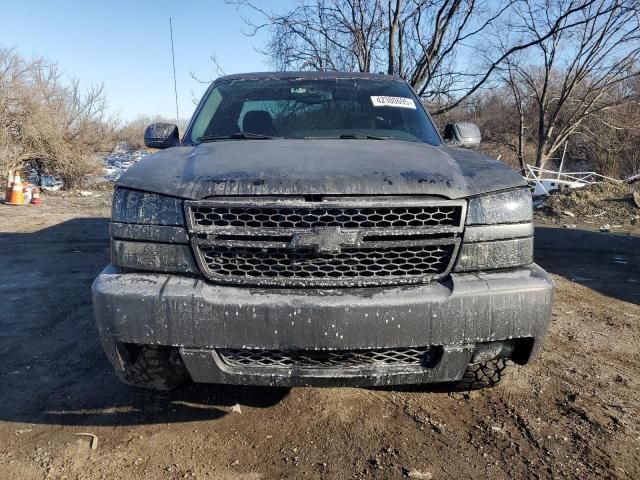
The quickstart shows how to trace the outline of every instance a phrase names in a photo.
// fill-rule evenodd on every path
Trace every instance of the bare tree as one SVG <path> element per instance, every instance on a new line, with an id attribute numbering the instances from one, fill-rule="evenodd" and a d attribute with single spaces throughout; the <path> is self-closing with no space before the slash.
<path id="1" fill-rule="evenodd" d="M 532 0 L 526 0 L 527 8 L 520 15 L 529 34 L 540 39 L 531 52 L 539 55 L 531 55 L 532 60 L 526 63 L 509 63 L 508 70 L 513 94 L 517 104 L 522 105 L 522 91 L 526 91 L 534 110 L 536 156 L 535 165 L 543 168 L 551 156 L 574 134 L 580 131 L 589 118 L 605 115 L 608 111 L 637 97 L 637 91 L 630 87 L 639 74 L 637 63 L 640 57 L 640 26 L 637 1 L 600 0 L 586 4 L 576 21 L 562 16 L 568 2 L 561 0 L 551 2 L 543 16 L 537 15 Z M 561 26 L 551 35 L 545 38 L 541 32 L 547 32 L 555 23 Z"/>
<path id="2" fill-rule="evenodd" d="M 264 29 L 269 29 L 270 35 L 266 45 L 262 50 L 272 61 L 277 69 L 321 70 L 336 70 L 370 72 L 380 67 L 378 55 L 384 39 L 385 26 L 382 0 L 310 0 L 298 1 L 290 10 L 283 12 L 275 12 L 264 9 L 259 3 L 251 0 L 230 0 L 229 3 L 244 7 L 256 13 L 263 19 L 264 23 L 257 24 L 246 20 L 250 28 L 248 35 L 252 36 Z"/>
<path id="3" fill-rule="evenodd" d="M 517 159 L 522 173 L 526 175 L 526 162 L 524 154 L 525 134 L 526 125 L 525 120 L 525 99 L 519 82 L 516 76 L 514 65 L 508 58 L 506 62 L 506 74 L 503 78 L 504 83 L 508 86 L 513 96 L 514 105 L 517 112 L 517 123 L 518 127 L 516 136 L 517 142 L 513 148 L 516 154 Z"/>
<path id="4" fill-rule="evenodd" d="M 271 34 L 263 51 L 277 69 L 324 70 L 355 70 L 363 72 L 385 72 L 406 78 L 421 95 L 431 100 L 444 96 L 450 99 L 455 92 L 464 90 L 463 84 L 469 84 L 470 72 L 457 71 L 458 65 L 452 60 L 465 49 L 465 43 L 480 35 L 510 8 L 512 0 L 496 8 L 490 7 L 491 2 L 482 0 L 300 0 L 290 10 L 281 12 L 266 10 L 253 0 L 227 0 L 258 14 L 264 23 L 247 22 L 251 28 L 248 34 L 253 35 L 267 28 Z"/>
<path id="5" fill-rule="evenodd" d="M 270 37 L 262 51 L 277 69 L 356 70 L 363 72 L 386 72 L 404 77 L 431 106 L 434 114 L 444 113 L 460 105 L 490 82 L 500 80 L 496 73 L 511 56 L 547 41 L 560 31 L 586 24 L 610 11 L 621 0 L 560 0 L 555 3 L 554 17 L 546 17 L 548 0 L 504 0 L 498 3 L 487 0 L 300 0 L 286 10 L 268 10 L 257 0 L 227 0 L 258 17 L 260 21 L 245 20 L 250 27 L 249 36 L 267 29 Z M 546 22 L 538 22 L 536 30 L 530 29 L 530 15 L 546 18 Z M 501 42 L 498 48 L 492 48 L 490 37 L 499 37 Z"/>
<path id="6" fill-rule="evenodd" d="M 106 102 L 102 85 L 94 86 L 83 92 L 77 80 L 63 81 L 63 76 L 55 63 L 50 63 L 40 58 L 25 60 L 12 50 L 0 49 L 0 168 L 4 175 L 8 170 L 30 164 L 41 174 L 47 173 L 59 176 L 68 188 L 83 182 L 84 174 L 91 172 L 95 167 L 92 157 L 95 152 L 111 148 L 114 120 L 105 116 Z"/>
<path id="7" fill-rule="evenodd" d="M 599 171 L 607 175 L 619 175 L 624 178 L 640 173 L 640 108 L 640 93 L 638 89 L 640 83 L 637 79 L 633 88 L 637 95 L 630 101 L 618 106 L 604 110 L 598 114 L 584 120 L 577 134 L 572 137 L 571 145 L 584 149 L 582 157 L 588 160 Z"/>

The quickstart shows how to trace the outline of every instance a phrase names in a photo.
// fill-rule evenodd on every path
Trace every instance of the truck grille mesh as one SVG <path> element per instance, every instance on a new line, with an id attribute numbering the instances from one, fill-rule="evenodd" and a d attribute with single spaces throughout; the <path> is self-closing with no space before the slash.
<path id="1" fill-rule="evenodd" d="M 438 349 L 430 347 L 418 347 L 416 348 L 403 348 L 360 350 L 300 350 L 296 351 L 288 350 L 232 349 L 219 349 L 218 353 L 223 361 L 228 365 L 238 367 L 317 368 L 379 366 L 414 366 L 431 367 L 437 359 Z"/>
<path id="2" fill-rule="evenodd" d="M 450 226 L 459 224 L 461 208 L 457 206 L 436 206 L 381 208 L 267 208 L 194 206 L 191 211 L 195 225 L 204 226 L 266 228 L 303 228 L 326 227 L 359 228 L 428 227 L 444 225 Z"/>
<path id="3" fill-rule="evenodd" d="M 200 249 L 208 269 L 218 275 L 227 275 L 244 278 L 258 277 L 315 278 L 321 279 L 367 277 L 401 277 L 440 274 L 446 269 L 454 246 L 448 245 L 408 246 L 410 247 L 345 249 L 337 253 L 317 253 L 312 250 L 292 250 L 284 248 L 271 249 L 201 245 Z"/>
<path id="4" fill-rule="evenodd" d="M 466 208 L 465 201 L 422 198 L 370 198 L 366 199 L 335 197 L 318 201 L 275 198 L 227 198 L 185 202 L 185 210 L 190 241 L 201 271 L 208 279 L 224 283 L 264 286 L 298 287 L 370 286 L 411 284 L 429 282 L 447 275 L 455 258 L 461 239 Z"/>

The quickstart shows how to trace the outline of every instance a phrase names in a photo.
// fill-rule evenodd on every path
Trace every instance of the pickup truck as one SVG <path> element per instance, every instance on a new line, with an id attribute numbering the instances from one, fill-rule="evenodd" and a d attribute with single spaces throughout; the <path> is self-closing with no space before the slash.
<path id="1" fill-rule="evenodd" d="M 272 72 L 224 76 L 211 83 L 181 138 L 175 124 L 151 124 L 145 131 L 145 145 L 160 150 L 132 166 L 116 181 L 110 226 L 111 262 L 93 282 L 92 295 L 98 332 L 107 357 L 124 383 L 164 391 L 188 381 L 223 384 L 279 386 L 366 386 L 443 383 L 456 390 L 493 386 L 502 378 L 509 363 L 526 364 L 539 352 L 551 315 L 554 282 L 533 260 L 532 199 L 524 178 L 504 164 L 469 149 L 480 141 L 480 130 L 471 123 L 448 124 L 442 137 L 418 96 L 404 80 L 386 75 L 328 72 Z"/>

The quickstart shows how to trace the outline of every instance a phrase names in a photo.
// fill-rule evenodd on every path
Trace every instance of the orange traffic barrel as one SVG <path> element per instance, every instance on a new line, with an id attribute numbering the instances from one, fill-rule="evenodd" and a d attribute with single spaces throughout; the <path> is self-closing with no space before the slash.
<path id="1" fill-rule="evenodd" d="M 34 188 L 32 193 L 32 197 L 31 204 L 35 206 L 37 206 L 41 204 L 40 195 L 39 190 L 36 188 Z"/>

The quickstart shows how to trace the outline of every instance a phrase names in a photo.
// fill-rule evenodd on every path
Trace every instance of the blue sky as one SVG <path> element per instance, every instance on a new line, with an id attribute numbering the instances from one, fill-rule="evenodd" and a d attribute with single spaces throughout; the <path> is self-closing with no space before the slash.
<path id="1" fill-rule="evenodd" d="M 171 1 L 161 0 L 150 1 L 94 0 L 85 2 L 64 0 L 49 1 L 24 0 L 2 2 L 2 26 L 0 30 L 0 47 L 14 47 L 24 56 L 41 55 L 59 63 L 68 77 L 79 77 L 83 85 L 104 82 L 111 110 L 125 120 L 135 118 L 139 113 L 175 117 L 175 108 L 169 34 L 169 16 L 173 21 L 180 117 L 189 118 L 194 108 L 190 90 L 199 97 L 205 88 L 190 78 L 190 70 L 205 79 L 215 78 L 215 70 L 209 58 L 214 53 L 226 73 L 234 73 L 270 69 L 265 58 L 254 50 L 264 41 L 265 36 L 248 38 L 242 32 L 248 30 L 241 17 L 249 12 L 238 12 L 235 6 L 225 5 L 224 0 Z M 291 0 L 270 0 L 264 5 L 286 6 Z"/>

